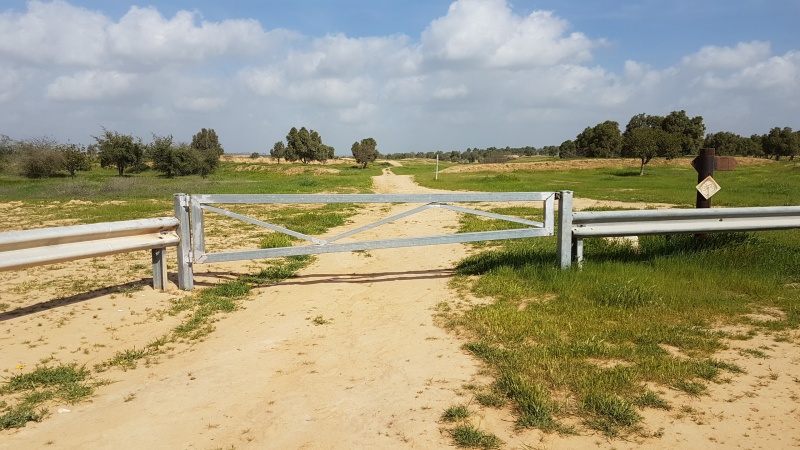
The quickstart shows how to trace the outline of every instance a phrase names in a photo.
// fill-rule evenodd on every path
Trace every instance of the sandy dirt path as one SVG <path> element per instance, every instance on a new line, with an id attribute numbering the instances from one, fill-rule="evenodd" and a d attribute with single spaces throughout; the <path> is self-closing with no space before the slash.
<path id="1" fill-rule="evenodd" d="M 646 427 L 659 436 L 637 441 L 609 440 L 599 435 L 561 436 L 530 430 L 515 433 L 511 410 L 481 410 L 464 387 L 465 383 L 487 384 L 479 363 L 460 348 L 464 341 L 434 323 L 438 306 L 463 304 L 447 287 L 454 264 L 468 254 L 461 244 L 340 254 L 322 255 L 296 278 L 277 285 L 257 289 L 241 310 L 221 317 L 209 338 L 189 346 L 179 346 L 155 363 L 126 372 L 111 370 L 98 375 L 113 382 L 100 388 L 93 400 L 73 405 L 51 405 L 51 417 L 22 429 L 0 431 L 0 449 L 74 449 L 97 448 L 132 449 L 444 449 L 453 447 L 446 425 L 437 421 L 446 407 L 470 402 L 478 426 L 499 435 L 509 449 L 644 448 L 797 448 L 800 444 L 800 386 L 795 369 L 800 361 L 796 332 L 781 342 L 765 335 L 749 341 L 734 341 L 717 358 L 742 366 L 748 373 L 732 376 L 728 383 L 710 385 L 711 395 L 693 399 L 665 388 L 657 388 L 676 407 L 671 411 L 645 411 Z M 139 348 L 172 328 L 177 318 L 152 316 L 181 292 L 159 293 L 146 288 L 128 295 L 116 291 L 57 299 L 44 282 L 40 289 L 24 290 L 26 283 L 81 278 L 74 265 L 51 269 L 41 268 L 0 276 L 0 300 L 25 306 L 0 315 L 0 369 L 7 376 L 48 358 L 90 366 L 124 349 Z M 359 239 L 388 235 L 421 235 L 452 231 L 457 219 L 455 213 L 436 209 L 361 235 Z M 253 262 L 198 266 L 196 276 L 201 285 L 252 271 Z M 389 168 L 373 180 L 376 193 L 431 192 L 414 184 L 411 177 L 395 175 Z M 410 207 L 369 206 L 348 229 Z M 96 274 L 120 264 L 119 259 L 92 263 Z M 753 348 L 769 354 L 766 360 L 747 352 Z M 586 206 L 595 202 L 576 199 L 578 209 Z"/>
<path id="2" fill-rule="evenodd" d="M 216 324 L 217 329 L 207 340 L 158 363 L 131 371 L 104 373 L 116 382 L 101 389 L 94 401 L 65 407 L 70 410 L 16 431 L 2 433 L 0 448 L 39 448 L 50 441 L 49 448 L 273 448 L 277 449 L 380 448 L 447 448 L 451 439 L 439 430 L 438 418 L 446 407 L 463 400 L 462 384 L 472 381 L 478 369 L 477 363 L 460 349 L 461 341 L 434 324 L 435 309 L 440 303 L 457 301 L 447 287 L 453 264 L 467 254 L 461 245 L 446 245 L 433 248 L 396 249 L 322 256 L 295 279 L 260 290 L 245 304 L 246 310 L 230 314 Z M 420 214 L 381 229 L 380 234 L 438 234 L 456 223 L 456 214 L 444 210 L 435 215 Z M 376 192 L 424 191 L 408 179 L 388 174 L 375 180 Z M 376 209 L 354 219 L 366 224 L 387 213 Z M 202 284 L 205 271 L 219 274 L 220 266 L 198 269 L 197 278 Z M 224 270 L 237 271 L 235 263 Z"/>

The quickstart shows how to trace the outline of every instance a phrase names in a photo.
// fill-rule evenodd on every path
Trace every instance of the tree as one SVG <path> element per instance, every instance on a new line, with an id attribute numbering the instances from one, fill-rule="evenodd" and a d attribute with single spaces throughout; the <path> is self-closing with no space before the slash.
<path id="1" fill-rule="evenodd" d="M 98 154 L 100 158 L 101 167 L 106 167 L 115 166 L 118 171 L 118 176 L 123 176 L 124 172 L 126 168 L 133 167 L 141 164 L 144 156 L 143 146 L 139 140 L 135 140 L 131 135 L 124 135 L 114 131 L 110 131 L 104 128 L 102 136 L 94 136 L 98 146 Z"/>
<path id="2" fill-rule="evenodd" d="M 577 136 L 575 141 L 576 153 L 579 156 L 607 158 L 619 156 L 622 139 L 618 121 L 606 121 L 593 127 L 588 127 L 581 133 Z"/>
<path id="3" fill-rule="evenodd" d="M 298 131 L 294 126 L 290 131 L 286 138 L 287 142 L 285 160 L 290 161 L 299 160 L 305 164 L 315 161 L 323 162 L 334 157 L 334 148 L 323 144 L 321 137 L 315 130 L 307 130 L 304 126 Z"/>
<path id="4" fill-rule="evenodd" d="M 153 134 L 153 140 L 147 149 L 150 158 L 153 163 L 154 170 L 162 173 L 168 178 L 175 176 L 176 169 L 174 157 L 173 139 L 172 135 L 160 136 Z"/>
<path id="5" fill-rule="evenodd" d="M 740 142 L 742 140 L 741 136 L 735 134 L 730 132 L 718 132 L 709 134 L 705 138 L 703 144 L 703 148 L 715 148 L 717 156 L 726 155 L 739 155 L 744 154 L 739 152 Z"/>
<path id="6" fill-rule="evenodd" d="M 639 114 L 632 117 L 623 133 L 622 156 L 635 158 L 641 160 L 640 175 L 644 175 L 644 167 L 654 156 L 671 157 L 679 155 L 681 140 L 679 134 L 666 132 L 662 126 L 664 118 L 659 116 L 652 116 L 644 114 Z"/>
<path id="7" fill-rule="evenodd" d="M 204 178 L 215 171 L 219 164 L 220 157 L 225 152 L 220 143 L 216 132 L 212 129 L 201 128 L 201 131 L 194 135 L 190 147 L 198 152 L 199 156 L 198 161 L 198 172 Z"/>
<path id="8" fill-rule="evenodd" d="M 202 128 L 201 131 L 194 135 L 191 143 L 191 147 L 197 150 L 204 151 L 216 151 L 220 156 L 225 152 L 221 145 L 217 134 L 214 129 L 210 129 Z"/>
<path id="9" fill-rule="evenodd" d="M 352 145 L 351 150 L 356 162 L 362 165 L 362 168 L 366 168 L 370 162 L 376 161 L 378 154 L 376 139 L 370 138 L 363 138 L 360 143 L 356 142 Z"/>
<path id="10" fill-rule="evenodd" d="M 680 151 L 683 155 L 696 154 L 702 146 L 705 133 L 705 127 L 702 116 L 697 116 L 690 119 L 684 110 L 672 112 L 663 118 L 661 128 L 665 131 L 676 136 L 680 147 Z M 669 155 L 662 155 L 666 157 L 672 157 Z"/>
<path id="11" fill-rule="evenodd" d="M 559 148 L 559 157 L 563 159 L 569 158 L 573 158 L 577 156 L 576 146 L 574 141 L 570 140 L 565 140 L 567 141 L 562 142 Z"/>
<path id="12" fill-rule="evenodd" d="M 663 131 L 657 128 L 651 128 L 646 127 L 642 128 L 634 128 L 626 132 L 623 140 L 622 155 L 628 157 L 637 158 L 641 160 L 640 172 L 640 176 L 644 174 L 644 166 L 654 157 L 658 154 L 659 148 L 658 142 L 660 135 Z"/>
<path id="13" fill-rule="evenodd" d="M 275 158 L 279 164 L 280 160 L 286 156 L 286 148 L 283 141 L 277 141 L 274 145 L 270 152 L 271 157 Z"/>
<path id="14" fill-rule="evenodd" d="M 91 169 L 90 159 L 85 149 L 85 147 L 74 144 L 67 144 L 60 147 L 60 151 L 62 154 L 63 164 L 63 168 L 68 171 L 71 177 L 74 178 L 76 171 L 87 171 Z"/>
<path id="15" fill-rule="evenodd" d="M 773 127 L 769 133 L 763 136 L 761 140 L 764 153 L 769 157 L 774 156 L 777 161 L 783 156 L 787 156 L 793 160 L 794 156 L 797 155 L 800 144 L 797 133 L 794 133 L 790 127 Z"/>
<path id="16" fill-rule="evenodd" d="M 725 131 L 708 134 L 705 138 L 703 144 L 703 148 L 715 148 L 717 156 L 718 155 L 764 156 L 761 147 L 761 136 L 755 135 L 749 138 L 743 137 L 737 134 Z"/>

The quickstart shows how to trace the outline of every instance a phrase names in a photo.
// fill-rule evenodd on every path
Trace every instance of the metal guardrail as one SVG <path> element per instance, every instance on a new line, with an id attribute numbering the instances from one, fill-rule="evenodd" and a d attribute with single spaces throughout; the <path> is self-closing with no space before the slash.
<path id="1" fill-rule="evenodd" d="M 699 234 L 717 232 L 736 232 L 778 230 L 800 228 L 800 206 L 690 209 L 647 210 L 593 211 L 572 212 L 572 191 L 562 191 L 560 195 L 559 208 L 561 212 L 559 224 L 559 260 L 562 268 L 569 267 L 574 259 L 580 264 L 583 260 L 583 238 L 679 234 Z"/>
<path id="2" fill-rule="evenodd" d="M 290 256 L 455 243 L 546 236 L 554 235 L 554 206 L 556 194 L 552 192 L 514 192 L 510 193 L 387 194 L 292 194 L 270 195 L 197 195 L 175 194 L 175 214 L 181 223 L 191 223 L 191 227 L 181 227 L 181 244 L 179 248 L 179 288 L 189 290 L 193 288 L 193 264 L 220 262 Z M 301 233 L 273 224 L 228 211 L 212 205 L 217 204 L 319 204 L 323 203 L 398 203 L 421 204 L 404 212 L 332 237 L 323 239 Z M 509 230 L 398 238 L 340 243 L 336 242 L 362 232 L 432 208 L 445 209 L 518 223 L 524 227 Z M 250 250 L 209 253 L 205 249 L 204 211 L 217 213 L 307 241 L 310 245 Z M 448 203 L 505 202 L 533 202 L 543 202 L 544 223 L 452 205 Z"/>
<path id="3" fill-rule="evenodd" d="M 175 217 L 158 218 L 49 228 L 0 233 L 0 271 L 15 270 L 56 263 L 142 250 L 152 250 L 153 278 L 154 289 L 166 289 L 167 280 L 166 267 L 166 248 L 177 246 L 179 242 L 178 234 L 179 222 Z"/>

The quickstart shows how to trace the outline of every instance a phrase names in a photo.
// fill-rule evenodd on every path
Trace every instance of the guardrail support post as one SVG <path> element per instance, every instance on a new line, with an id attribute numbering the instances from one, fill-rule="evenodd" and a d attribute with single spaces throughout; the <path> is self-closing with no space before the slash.
<path id="1" fill-rule="evenodd" d="M 177 248 L 178 278 L 178 288 L 184 290 L 193 290 L 193 272 L 192 263 L 190 258 L 191 248 L 191 228 L 188 210 L 189 196 L 185 194 L 174 194 L 174 211 L 175 217 L 180 221 L 178 229 L 180 240 Z"/>
<path id="2" fill-rule="evenodd" d="M 162 248 L 158 249 L 152 249 L 152 256 L 153 278 L 153 288 L 159 290 L 163 291 L 167 289 L 167 271 L 166 248 Z"/>
<path id="3" fill-rule="evenodd" d="M 559 264 L 562 269 L 569 268 L 571 265 L 573 254 L 572 225 L 573 195 L 573 191 L 560 191 L 558 196 L 559 200 L 559 208 L 558 245 L 558 260 Z"/>

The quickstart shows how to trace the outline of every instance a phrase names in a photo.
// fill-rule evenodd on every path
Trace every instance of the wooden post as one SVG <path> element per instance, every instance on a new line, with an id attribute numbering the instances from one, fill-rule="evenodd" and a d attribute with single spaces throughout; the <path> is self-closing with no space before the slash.
<path id="1" fill-rule="evenodd" d="M 715 164 L 715 148 L 705 148 L 700 150 L 699 154 L 700 155 L 693 160 L 692 164 L 698 173 L 698 183 L 713 175 Z M 711 208 L 711 198 L 706 199 L 698 190 L 696 197 L 696 208 Z"/>

